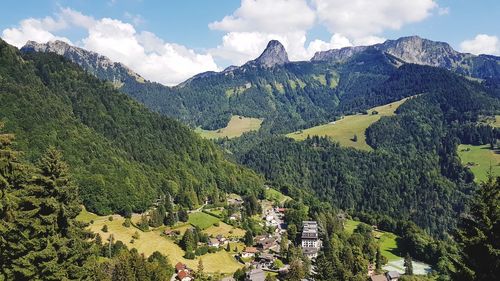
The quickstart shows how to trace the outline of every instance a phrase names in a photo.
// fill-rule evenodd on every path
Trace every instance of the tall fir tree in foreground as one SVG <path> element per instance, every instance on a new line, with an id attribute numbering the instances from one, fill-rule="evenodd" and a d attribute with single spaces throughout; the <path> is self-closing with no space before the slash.
<path id="1" fill-rule="evenodd" d="M 77 189 L 68 176 L 68 167 L 62 160 L 62 155 L 56 149 L 50 148 L 39 162 L 38 168 L 30 165 L 18 163 L 15 157 L 16 153 L 10 149 L 12 136 L 2 135 L 0 139 L 0 156 L 1 216 L 1 230 L 2 238 L 0 244 L 1 260 L 0 269 L 1 277 L 7 280 L 82 280 L 90 278 L 90 265 L 93 247 L 86 241 L 89 236 L 80 223 L 75 219 L 80 211 Z"/>
<path id="2" fill-rule="evenodd" d="M 482 184 L 481 188 L 477 192 L 471 206 L 470 211 L 467 215 L 462 217 L 456 237 L 460 247 L 461 260 L 457 262 L 457 272 L 454 277 L 457 281 L 468 280 L 480 281 L 495 280 L 500 276 L 500 178 L 493 180 L 491 177 L 488 182 Z"/>

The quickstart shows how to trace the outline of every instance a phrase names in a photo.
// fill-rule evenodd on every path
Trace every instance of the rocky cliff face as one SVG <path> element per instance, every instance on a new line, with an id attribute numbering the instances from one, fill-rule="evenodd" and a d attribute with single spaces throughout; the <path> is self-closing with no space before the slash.
<path id="1" fill-rule="evenodd" d="M 84 69 L 93 74 L 100 79 L 110 81 L 117 87 L 119 87 L 129 79 L 142 83 L 144 80 L 140 75 L 134 72 L 123 64 L 111 61 L 110 59 L 97 53 L 73 46 L 61 41 L 53 41 L 43 44 L 32 41 L 28 41 L 26 45 L 21 48 L 21 52 L 52 52 L 63 56 L 75 63 L 79 65 Z"/>
<path id="2" fill-rule="evenodd" d="M 482 55 L 478 56 L 457 52 L 449 44 L 442 42 L 437 42 L 421 38 L 417 36 L 411 36 L 409 37 L 403 37 L 396 40 L 388 40 L 383 43 L 370 46 L 346 47 L 346 48 L 330 50 L 316 53 L 310 61 L 321 61 L 342 62 L 357 54 L 362 52 L 369 48 L 373 48 L 389 54 L 398 58 L 408 63 L 411 63 L 441 67 L 466 75 L 479 78 L 487 78 L 500 76 L 500 57 Z"/>
<path id="3" fill-rule="evenodd" d="M 266 67 L 272 67 L 276 65 L 282 65 L 289 62 L 288 55 L 283 45 L 279 41 L 275 40 L 271 40 L 262 54 L 256 59 L 246 64 L 256 65 Z"/>

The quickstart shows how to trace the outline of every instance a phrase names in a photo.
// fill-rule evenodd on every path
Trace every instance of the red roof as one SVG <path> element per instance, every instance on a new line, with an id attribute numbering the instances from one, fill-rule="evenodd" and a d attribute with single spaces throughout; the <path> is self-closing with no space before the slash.
<path id="1" fill-rule="evenodd" d="M 246 247 L 245 250 L 245 252 L 250 253 L 257 253 L 258 251 L 256 247 Z"/>
<path id="2" fill-rule="evenodd" d="M 181 263 L 182 262 L 178 262 L 175 266 L 177 272 L 181 271 L 185 269 L 186 269 L 186 265 Z"/>
<path id="3" fill-rule="evenodd" d="M 177 277 L 181 280 L 189 276 L 189 274 L 185 271 L 180 271 L 177 276 L 179 276 Z"/>

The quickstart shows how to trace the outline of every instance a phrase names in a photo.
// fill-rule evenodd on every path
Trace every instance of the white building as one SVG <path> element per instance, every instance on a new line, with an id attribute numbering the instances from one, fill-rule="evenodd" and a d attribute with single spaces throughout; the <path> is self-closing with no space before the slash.
<path id="1" fill-rule="evenodd" d="M 321 241 L 319 237 L 318 225 L 316 221 L 303 221 L 303 229 L 301 237 L 301 245 L 303 249 L 304 254 L 310 258 L 316 258 L 319 250 L 321 246 Z"/>

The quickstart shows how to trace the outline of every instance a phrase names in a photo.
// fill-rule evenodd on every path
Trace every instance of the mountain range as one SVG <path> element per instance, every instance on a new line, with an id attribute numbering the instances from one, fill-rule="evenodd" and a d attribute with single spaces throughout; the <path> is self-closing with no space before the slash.
<path id="1" fill-rule="evenodd" d="M 411 36 L 385 42 L 377 45 L 352 47 L 316 53 L 310 61 L 290 62 L 285 49 L 281 43 L 275 40 L 270 41 L 266 48 L 258 58 L 240 66 L 231 66 L 220 72 L 208 72 L 199 74 L 174 87 L 169 87 L 145 80 L 122 64 L 112 62 L 105 57 L 58 41 L 41 44 L 29 42 L 20 50 L 25 53 L 32 52 L 53 52 L 63 55 L 100 79 L 112 82 L 116 88 L 142 103 L 152 110 L 176 119 L 193 127 L 200 127 L 204 129 L 218 129 L 226 126 L 231 116 L 238 115 L 265 119 L 261 130 L 283 133 L 334 120 L 345 114 L 363 111 L 370 107 L 418 93 L 414 91 L 407 91 L 405 95 L 379 96 L 372 98 L 379 92 L 383 92 L 384 82 L 405 74 L 399 66 L 410 63 L 445 68 L 461 75 L 487 83 L 492 79 L 500 79 L 500 58 L 494 56 L 463 54 L 454 50 L 446 43 L 430 41 L 416 36 Z"/>

